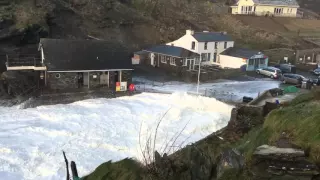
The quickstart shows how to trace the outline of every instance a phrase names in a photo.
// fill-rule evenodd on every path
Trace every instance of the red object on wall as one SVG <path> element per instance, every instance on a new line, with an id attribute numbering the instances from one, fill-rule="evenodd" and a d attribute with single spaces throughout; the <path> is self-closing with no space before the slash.
<path id="1" fill-rule="evenodd" d="M 129 91 L 134 91 L 135 89 L 135 88 L 134 84 L 130 84 L 129 87 Z"/>
<path id="2" fill-rule="evenodd" d="M 116 86 L 120 86 L 120 82 L 116 82 Z"/>

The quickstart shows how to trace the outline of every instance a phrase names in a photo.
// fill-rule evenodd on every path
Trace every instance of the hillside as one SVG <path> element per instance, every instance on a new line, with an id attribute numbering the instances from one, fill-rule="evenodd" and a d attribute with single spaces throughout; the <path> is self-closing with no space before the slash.
<path id="1" fill-rule="evenodd" d="M 234 17 L 227 14 L 227 7 L 222 3 L 214 3 L 210 1 L 202 0 L 195 1 L 185 0 L 174 0 L 170 1 L 160 0 L 106 0 L 102 1 L 96 0 L 30 0 L 14 1 L 2 0 L 0 3 L 0 16 L 1 20 L 0 25 L 1 30 L 0 35 L 0 42 L 3 53 L 12 52 L 17 45 L 30 44 L 36 43 L 40 37 L 65 38 L 88 38 L 88 35 L 101 39 L 118 41 L 135 50 L 150 44 L 163 43 L 175 39 L 184 34 L 186 29 L 217 31 L 226 31 L 234 37 L 238 45 L 250 46 L 259 49 L 264 49 L 287 46 L 292 47 L 304 42 L 296 39 L 284 37 L 273 31 L 267 29 L 253 28 L 238 20 Z"/>

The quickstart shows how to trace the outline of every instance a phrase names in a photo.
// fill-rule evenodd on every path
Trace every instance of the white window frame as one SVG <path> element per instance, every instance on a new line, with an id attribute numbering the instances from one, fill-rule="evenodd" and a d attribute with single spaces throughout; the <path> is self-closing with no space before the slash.
<path id="1" fill-rule="evenodd" d="M 162 63 L 166 64 L 167 62 L 166 61 L 166 57 L 163 55 L 161 55 L 161 63 Z"/>
<path id="2" fill-rule="evenodd" d="M 176 61 L 174 60 L 177 60 L 173 57 L 170 57 L 170 65 L 176 65 Z"/>
<path id="3" fill-rule="evenodd" d="M 187 60 L 189 59 L 185 58 L 184 57 L 182 66 L 187 66 Z"/>

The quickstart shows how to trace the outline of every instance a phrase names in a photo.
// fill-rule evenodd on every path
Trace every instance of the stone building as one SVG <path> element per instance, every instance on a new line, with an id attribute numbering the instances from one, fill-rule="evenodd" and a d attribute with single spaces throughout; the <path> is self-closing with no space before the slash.
<path id="1" fill-rule="evenodd" d="M 119 44 L 111 42 L 95 40 L 74 40 L 52 39 L 41 39 L 39 45 L 39 50 L 41 54 L 41 59 L 38 60 L 34 59 L 35 62 L 25 62 L 23 63 L 7 59 L 7 70 L 33 71 L 38 74 L 40 83 L 43 88 L 51 90 L 82 90 L 99 88 L 103 88 L 121 91 L 126 91 L 128 86 L 132 81 L 131 72 L 133 69 L 129 51 Z"/>

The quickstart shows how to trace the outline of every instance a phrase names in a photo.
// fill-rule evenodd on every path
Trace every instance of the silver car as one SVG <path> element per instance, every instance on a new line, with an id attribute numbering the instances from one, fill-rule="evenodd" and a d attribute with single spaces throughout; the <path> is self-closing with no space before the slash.
<path id="1" fill-rule="evenodd" d="M 257 73 L 263 75 L 267 76 L 273 79 L 279 79 L 277 78 L 281 77 L 282 72 L 281 71 L 280 69 L 273 67 L 268 67 L 264 68 L 260 68 L 256 70 Z"/>

